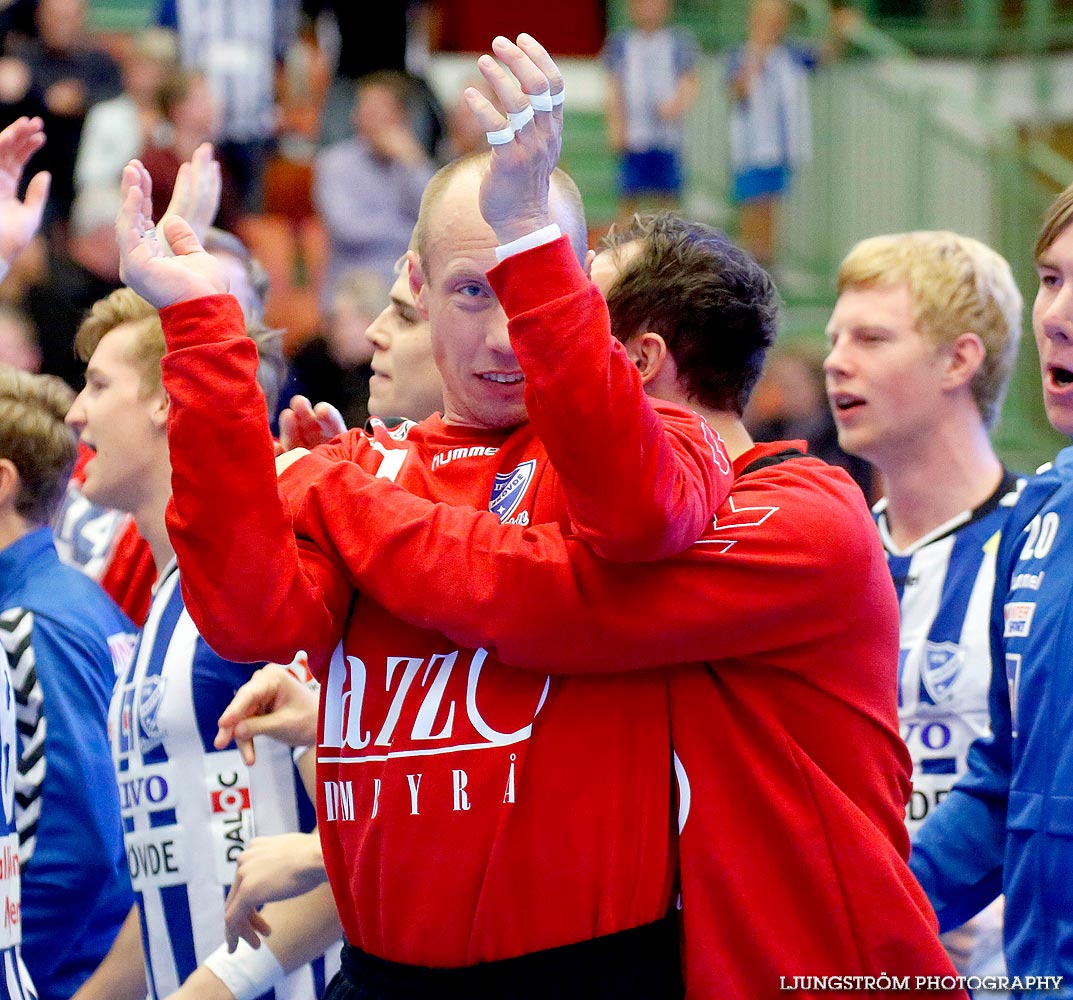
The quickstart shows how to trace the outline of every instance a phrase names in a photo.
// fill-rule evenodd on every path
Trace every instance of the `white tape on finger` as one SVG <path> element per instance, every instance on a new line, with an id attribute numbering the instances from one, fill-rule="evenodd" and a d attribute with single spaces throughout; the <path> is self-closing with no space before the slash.
<path id="1" fill-rule="evenodd" d="M 529 104 L 521 112 L 507 112 L 507 117 L 515 133 L 519 132 L 529 123 L 534 119 L 535 115 L 533 105 Z"/>
<path id="2" fill-rule="evenodd" d="M 524 95 L 529 99 L 532 108 L 537 111 L 545 112 L 549 112 L 554 108 L 553 100 L 549 88 L 538 94 L 528 94 Z"/>
<path id="3" fill-rule="evenodd" d="M 551 94 L 551 101 L 553 106 L 560 106 L 564 103 L 565 97 L 565 86 L 564 89 L 555 94 Z"/>
<path id="4" fill-rule="evenodd" d="M 502 145 L 510 142 L 514 139 L 515 133 L 513 126 L 509 125 L 501 130 L 486 132 L 486 138 L 488 143 L 493 146 Z"/>

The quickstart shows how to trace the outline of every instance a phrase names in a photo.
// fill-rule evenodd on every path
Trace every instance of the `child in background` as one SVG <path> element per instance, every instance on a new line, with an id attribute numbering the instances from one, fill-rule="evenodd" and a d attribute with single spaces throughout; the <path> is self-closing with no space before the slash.
<path id="1" fill-rule="evenodd" d="M 631 28 L 615 32 L 608 38 L 603 57 L 612 77 L 607 112 L 610 145 L 621 154 L 621 214 L 628 219 L 643 203 L 653 208 L 672 208 L 679 202 L 682 185 L 681 151 L 684 117 L 699 93 L 698 44 L 689 30 L 667 24 L 671 9 L 671 0 L 630 0 Z"/>
<path id="2" fill-rule="evenodd" d="M 730 99 L 730 135 L 733 199 L 739 206 L 739 243 L 769 270 L 777 257 L 780 203 L 791 186 L 793 171 L 811 160 L 812 144 L 807 75 L 820 64 L 838 57 L 860 21 L 860 15 L 850 7 L 835 7 L 831 13 L 829 35 L 811 48 L 784 42 L 791 12 L 787 0 L 752 0 L 746 44 L 731 54 L 728 70 Z"/>
<path id="3" fill-rule="evenodd" d="M 780 202 L 790 186 L 793 170 L 810 159 L 812 146 L 806 74 L 816 63 L 813 53 L 789 47 L 783 40 L 789 22 L 789 9 L 785 0 L 754 0 L 750 9 L 748 37 L 744 46 L 732 54 L 729 65 L 731 164 L 733 172 L 733 198 L 740 207 L 740 242 L 763 266 L 771 268 L 776 256 Z"/>

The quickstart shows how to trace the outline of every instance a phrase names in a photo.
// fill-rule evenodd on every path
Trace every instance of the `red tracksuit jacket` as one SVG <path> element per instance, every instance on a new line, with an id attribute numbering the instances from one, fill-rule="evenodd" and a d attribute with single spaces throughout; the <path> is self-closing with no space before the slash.
<path id="1" fill-rule="evenodd" d="M 616 559 L 659 559 L 695 540 L 730 487 L 731 470 L 719 441 L 697 416 L 665 403 L 654 409 L 622 348 L 611 340 L 603 301 L 560 241 L 509 259 L 492 272 L 523 372 L 530 424 L 513 430 L 477 430 L 446 426 L 437 416 L 393 436 L 380 426 L 371 438 L 353 431 L 290 468 L 277 487 L 263 404 L 253 379 L 257 359 L 233 300 L 216 296 L 163 310 L 174 495 L 167 519 L 182 570 L 186 605 L 209 643 L 226 658 L 287 660 L 303 647 L 324 684 L 318 772 L 318 810 L 328 870 L 349 940 L 376 955 L 417 965 L 454 966 L 507 957 L 625 929 L 661 918 L 670 904 L 675 868 L 667 692 L 659 673 L 551 679 L 542 673 L 508 668 L 482 648 L 462 645 L 420 622 L 406 623 L 354 586 L 349 549 L 364 536 L 344 497 L 332 510 L 330 531 L 315 537 L 300 526 L 310 501 L 326 499 L 339 478 L 363 482 L 370 473 L 393 479 L 411 494 L 455 505 L 497 510 L 495 518 L 521 525 L 547 522 Z M 434 603 L 443 607 L 467 602 L 469 585 L 436 592 Z M 396 587 L 410 587 L 410 567 L 400 563 L 391 570 Z M 544 442 L 570 457 L 552 470 Z"/>
<path id="2" fill-rule="evenodd" d="M 877 536 L 861 493 L 843 471 L 810 458 L 798 458 L 740 476 L 707 533 L 685 553 L 654 565 L 615 566 L 551 524 L 520 530 L 481 513 L 427 503 L 374 478 L 342 477 L 317 455 L 294 468 L 310 485 L 296 527 L 321 545 L 338 534 L 336 509 L 375 528 L 345 551 L 348 572 L 361 591 L 404 620 L 437 627 L 461 645 L 482 647 L 501 662 L 546 673 L 615 680 L 636 669 L 664 664 L 676 776 L 686 978 L 689 997 L 753 1000 L 777 996 L 799 976 L 954 976 L 955 972 L 938 940 L 935 916 L 906 863 L 909 845 L 903 819 L 912 771 L 895 712 L 898 607 Z M 662 763 L 655 750 L 658 697 L 653 690 L 647 727 L 638 727 L 627 749 L 651 740 L 639 771 L 638 799 Z M 760 445 L 735 461 L 737 472 L 788 445 Z M 407 587 L 396 587 L 392 567 L 407 566 Z M 466 599 L 445 604 L 441 596 L 460 592 Z"/>

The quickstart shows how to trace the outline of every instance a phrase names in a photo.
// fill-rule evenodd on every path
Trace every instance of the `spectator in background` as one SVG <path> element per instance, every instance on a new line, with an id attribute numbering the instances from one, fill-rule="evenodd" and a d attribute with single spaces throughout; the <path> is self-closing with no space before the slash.
<path id="1" fill-rule="evenodd" d="M 323 106 L 330 82 L 331 68 L 310 21 L 303 17 L 294 43 L 289 48 L 278 75 L 278 124 L 275 148 L 265 171 L 263 213 L 285 215 L 295 220 L 304 220 L 314 214 L 311 195 L 313 159 L 320 145 L 320 134 Z"/>
<path id="2" fill-rule="evenodd" d="M 314 202 L 329 236 L 330 250 L 325 287 L 330 290 L 344 272 L 357 268 L 372 270 L 388 282 L 393 281 L 395 260 L 406 250 L 417 216 L 423 190 L 435 167 L 413 131 L 406 108 L 410 84 L 403 75 L 386 71 L 365 77 L 359 85 L 352 112 L 353 137 L 323 150 L 316 159 L 314 174 Z"/>
<path id="3" fill-rule="evenodd" d="M 41 354 L 36 332 L 30 319 L 20 308 L 6 303 L 0 303 L 0 365 L 6 365 L 21 371 L 36 373 L 41 369 Z"/>
<path id="4" fill-rule="evenodd" d="M 36 0 L 8 0 L 0 10 L 0 46 L 6 46 L 10 38 L 20 36 L 30 37 L 35 34 L 34 15 Z"/>
<path id="5" fill-rule="evenodd" d="M 797 343 L 778 347 L 769 356 L 744 418 L 746 425 L 754 439 L 763 441 L 802 439 L 808 442 L 808 453 L 847 470 L 870 501 L 875 499 L 876 480 L 872 466 L 866 459 L 846 453 L 839 445 L 837 427 L 825 394 L 823 363 L 825 352 L 822 346 Z"/>
<path id="6" fill-rule="evenodd" d="M 494 94 L 482 77 L 477 76 L 467 80 L 458 93 L 458 97 L 447 113 L 446 136 L 446 156 L 448 160 L 482 151 L 486 148 L 487 144 L 485 133 L 466 103 L 465 90 L 471 87 L 477 90 L 498 108 L 498 104 Z"/>
<path id="7" fill-rule="evenodd" d="M 373 343 L 366 335 L 367 329 L 381 311 L 388 292 L 387 286 L 379 275 L 367 271 L 355 270 L 344 274 L 335 284 L 324 319 L 323 331 L 302 346 L 291 360 L 291 390 L 286 396 L 296 393 L 334 406 L 341 414 L 346 427 L 362 427 L 367 419 Z"/>
<path id="8" fill-rule="evenodd" d="M 157 137 L 150 137 L 139 157 L 152 177 L 156 204 L 167 205 L 172 197 L 181 164 L 191 160 L 196 149 L 205 142 L 214 142 L 220 130 L 221 108 L 209 87 L 206 77 L 199 73 L 180 70 L 168 76 L 157 91 L 157 102 L 163 121 Z M 230 230 L 236 227 L 243 213 L 237 187 L 222 160 L 220 166 L 222 190 L 217 221 L 222 228 Z"/>
<path id="9" fill-rule="evenodd" d="M 329 46 L 335 56 L 335 72 L 325 102 L 322 123 L 322 141 L 327 147 L 348 138 L 357 81 L 370 73 L 392 71 L 402 74 L 406 69 L 407 23 L 407 0 L 384 0 L 378 4 L 357 5 L 348 0 L 302 0 L 302 8 L 310 18 L 318 22 L 318 35 L 330 37 Z"/>
<path id="10" fill-rule="evenodd" d="M 173 33 L 158 29 L 144 31 L 137 36 L 122 66 L 124 91 L 120 95 L 95 105 L 86 117 L 75 167 L 75 187 L 79 190 L 99 184 L 117 184 L 125 163 L 140 154 L 147 143 L 159 139 L 158 130 L 163 118 L 158 99 L 158 93 L 165 80 L 176 68 L 177 48 Z"/>
<path id="11" fill-rule="evenodd" d="M 771 269 L 777 261 L 781 202 L 790 189 L 793 172 L 811 159 L 812 143 L 807 74 L 822 60 L 838 55 L 844 38 L 858 21 L 858 14 L 850 8 L 835 9 L 831 16 L 831 35 L 816 49 L 785 43 L 790 16 L 789 0 L 751 0 L 746 44 L 731 54 L 728 70 L 730 106 L 730 137 L 733 198 L 739 207 L 739 236 L 741 244 L 766 268 Z"/>
<path id="12" fill-rule="evenodd" d="M 784 38 L 791 14 L 786 0 L 753 0 L 749 12 L 748 37 L 743 47 L 731 54 L 728 71 L 731 102 L 730 131 L 734 199 L 739 205 L 740 242 L 764 267 L 771 268 L 776 261 L 780 202 L 789 189 L 793 170 L 811 158 L 812 146 L 807 74 L 816 62 L 811 53 L 785 45 Z"/>
<path id="13" fill-rule="evenodd" d="M 683 118 L 699 94 L 698 47 L 695 38 L 684 28 L 667 26 L 672 6 L 671 0 L 630 0 L 629 8 L 633 27 L 609 37 L 603 56 L 611 75 L 607 115 L 610 144 L 621 156 L 621 214 L 628 219 L 642 203 L 664 208 L 673 207 L 679 201 L 683 184 L 681 154 L 684 131 Z"/>
<path id="14" fill-rule="evenodd" d="M 119 70 L 113 59 L 104 50 L 89 43 L 85 26 L 85 0 L 38 0 L 35 20 L 39 37 L 16 46 L 9 60 L 4 60 L 4 86 L 0 86 L 0 100 L 9 107 L 0 111 L 8 121 L 22 114 L 38 115 L 43 119 L 49 142 L 34 160 L 36 168 L 51 171 L 53 183 L 48 212 L 51 219 L 66 220 L 74 195 L 73 179 L 75 162 L 84 120 L 89 109 L 101 101 L 117 96 L 122 91 Z"/>
<path id="15" fill-rule="evenodd" d="M 162 0 L 157 23 L 178 31 L 182 63 L 187 70 L 203 73 L 220 113 L 218 157 L 227 172 L 231 174 L 244 211 L 260 211 L 263 173 L 275 135 L 275 71 L 295 37 L 299 0 Z"/>
<path id="16" fill-rule="evenodd" d="M 74 335 L 85 313 L 97 299 L 119 287 L 119 261 L 114 232 L 114 215 L 119 203 L 118 189 L 111 185 L 86 188 L 78 196 L 72 209 L 66 251 L 51 247 L 44 281 L 27 290 L 23 305 L 38 331 L 42 353 L 42 371 L 59 376 L 75 389 L 81 386 L 82 372 L 73 352 Z"/>

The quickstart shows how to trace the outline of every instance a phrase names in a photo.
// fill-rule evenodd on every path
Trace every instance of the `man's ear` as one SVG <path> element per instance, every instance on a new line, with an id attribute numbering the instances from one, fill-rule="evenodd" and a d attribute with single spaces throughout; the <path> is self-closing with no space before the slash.
<path id="1" fill-rule="evenodd" d="M 426 292 L 427 286 L 427 279 L 416 251 L 410 249 L 406 255 L 409 265 L 409 284 L 418 314 L 423 320 L 428 321 L 429 317 Z"/>
<path id="2" fill-rule="evenodd" d="M 642 379 L 642 384 L 647 384 L 657 377 L 666 366 L 669 354 L 666 344 L 662 336 L 654 332 L 647 331 L 633 336 L 624 345 L 629 357 L 637 367 Z"/>
<path id="3" fill-rule="evenodd" d="M 0 458 L 0 509 L 14 508 L 15 500 L 21 485 L 21 478 L 14 462 L 7 458 Z"/>
<path id="4" fill-rule="evenodd" d="M 943 387 L 954 388 L 969 384 L 986 359 L 987 351 L 980 337 L 972 332 L 966 332 L 959 335 L 948 348 L 948 359 L 943 378 Z"/>
<path id="5" fill-rule="evenodd" d="M 166 429 L 167 419 L 170 406 L 170 398 L 162 386 L 154 392 L 150 405 L 150 418 L 154 425 L 160 429 Z"/>

